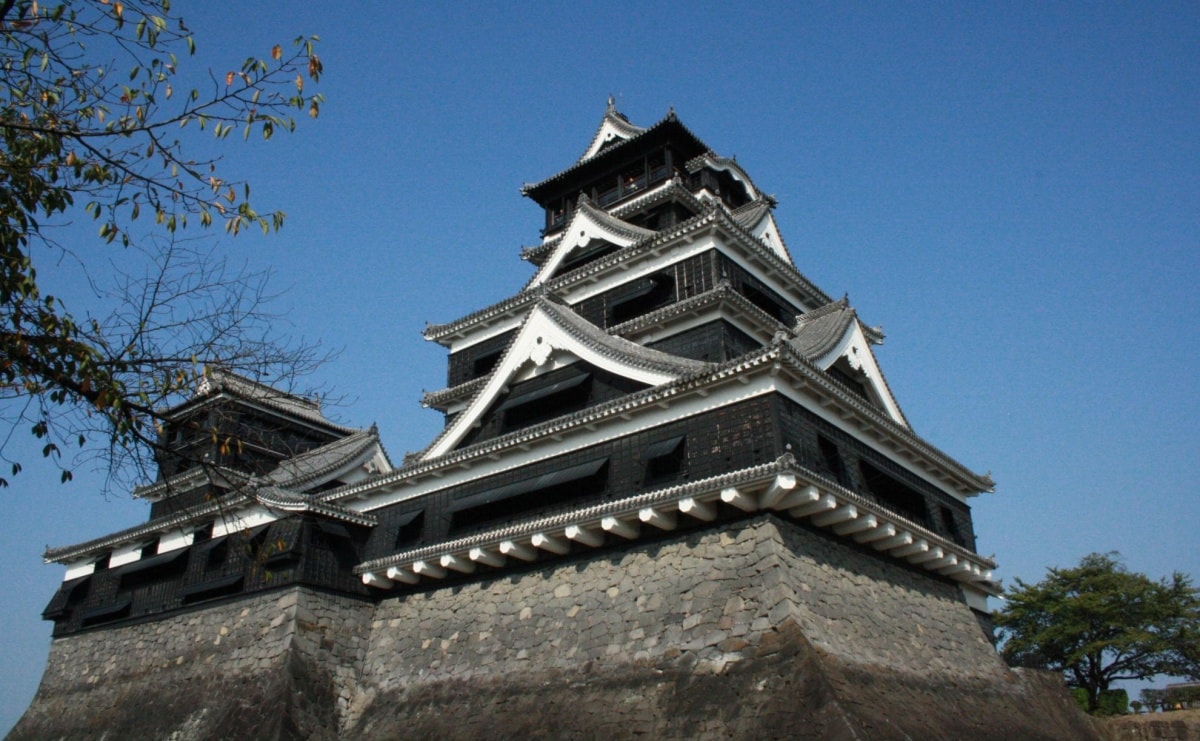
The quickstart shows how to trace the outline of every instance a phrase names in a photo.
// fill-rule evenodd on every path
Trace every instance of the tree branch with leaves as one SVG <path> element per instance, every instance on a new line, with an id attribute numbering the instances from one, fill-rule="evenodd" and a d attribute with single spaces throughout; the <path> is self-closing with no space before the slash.
<path id="1" fill-rule="evenodd" d="M 165 0 L 72 0 L 44 5 L 32 0 L 4 0 L 0 11 L 0 416 L 44 441 L 43 455 L 59 459 L 65 447 L 90 448 L 115 469 L 132 460 L 142 475 L 154 457 L 158 413 L 191 389 L 207 364 L 256 377 L 279 377 L 310 369 L 320 358 L 312 346 L 296 346 L 273 334 L 261 274 L 233 270 L 181 234 L 188 227 L 221 228 L 231 236 L 257 225 L 265 234 L 283 226 L 283 212 L 259 212 L 251 205 L 249 184 L 227 176 L 218 157 L 195 155 L 207 146 L 197 135 L 201 130 L 220 143 L 237 130 L 246 138 L 295 131 L 297 117 L 318 116 L 323 96 L 305 88 L 319 81 L 323 69 L 311 36 L 296 38 L 288 48 L 274 44 L 263 57 L 249 57 L 233 69 L 199 75 L 197 84 L 186 84 L 182 66 L 197 50 L 189 28 Z M 107 298 L 108 313 L 74 312 L 64 299 L 44 293 L 37 267 L 74 259 L 87 267 L 94 294 Z M 147 256 L 144 275 L 121 273 L 103 253 L 114 249 L 133 250 Z M 83 217 L 98 224 L 92 245 L 66 226 Z M 0 448 L 14 475 L 22 466 L 6 455 L 8 436 Z M 70 467 L 63 463 L 62 479 L 70 479 Z"/>

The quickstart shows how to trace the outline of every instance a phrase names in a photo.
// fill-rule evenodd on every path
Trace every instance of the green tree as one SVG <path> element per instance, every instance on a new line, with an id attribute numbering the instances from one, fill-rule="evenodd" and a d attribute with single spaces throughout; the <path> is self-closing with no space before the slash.
<path id="1" fill-rule="evenodd" d="M 295 116 L 318 116 L 323 97 L 307 89 L 323 72 L 311 38 L 297 38 L 286 50 L 281 44 L 223 70 L 184 70 L 197 47 L 184 20 L 173 13 L 169 0 L 0 0 L 0 418 L 42 440 L 42 454 L 58 462 L 64 482 L 72 476 L 63 449 L 93 450 L 112 466 L 130 453 L 138 462 L 153 461 L 157 410 L 191 388 L 206 363 L 257 376 L 287 372 L 317 359 L 311 347 L 295 347 L 271 333 L 259 274 L 231 270 L 182 232 L 186 227 L 221 227 L 231 236 L 255 226 L 267 233 L 282 226 L 283 212 L 260 213 L 251 206 L 249 185 L 226 175 L 206 136 L 210 133 L 218 142 L 235 133 L 264 138 L 296 128 Z M 97 292 L 108 298 L 104 310 L 75 310 L 45 291 L 37 269 L 66 262 L 81 264 Z M 147 258 L 135 270 L 116 275 L 107 263 L 117 251 Z M 22 466 L 5 452 L 12 434 L 0 441 L 0 454 L 15 475 Z M 74 224 L 90 219 L 96 224 L 91 238 Z"/>
<path id="2" fill-rule="evenodd" d="M 1174 573 L 1170 579 L 1155 581 L 1142 574 L 1128 571 L 1115 553 L 1087 555 L 1076 568 L 1050 568 L 1044 581 L 1031 585 L 1017 579 L 995 619 L 1003 640 L 1002 653 L 1012 665 L 1062 671 L 1069 686 L 1086 691 L 1088 712 L 1096 712 L 1114 680 L 1145 679 L 1161 674 L 1200 678 L 1200 594 L 1186 574 Z"/>

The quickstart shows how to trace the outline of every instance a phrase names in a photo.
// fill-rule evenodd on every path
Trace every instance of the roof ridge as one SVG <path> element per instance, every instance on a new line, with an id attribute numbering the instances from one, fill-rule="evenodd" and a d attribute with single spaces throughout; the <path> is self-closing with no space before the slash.
<path id="1" fill-rule="evenodd" d="M 624 147 L 645 135 L 667 124 L 675 124 L 681 128 L 698 143 L 702 146 L 707 147 L 699 138 L 679 120 L 673 109 L 668 114 L 653 124 L 644 128 L 635 136 L 613 144 L 596 153 L 593 157 L 580 160 L 567 168 L 538 182 L 523 185 L 521 189 L 522 195 L 529 196 L 531 192 L 549 183 L 561 178 L 594 160 L 602 154 L 606 154 Z"/>

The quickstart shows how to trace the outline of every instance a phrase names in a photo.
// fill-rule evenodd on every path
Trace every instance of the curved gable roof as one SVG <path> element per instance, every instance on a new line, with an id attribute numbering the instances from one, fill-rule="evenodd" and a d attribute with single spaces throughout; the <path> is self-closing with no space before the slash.
<path id="1" fill-rule="evenodd" d="M 849 304 L 848 298 L 844 297 L 799 317 L 793 336 L 788 342 L 798 354 L 824 371 L 828 371 L 840 360 L 844 359 L 851 369 L 860 373 L 869 388 L 869 392 L 896 423 L 908 427 L 908 423 L 888 386 L 870 345 L 882 342 L 882 334 L 879 330 L 865 327 Z"/>
<path id="2" fill-rule="evenodd" d="M 706 167 L 713 170 L 728 172 L 745 190 L 748 201 L 758 200 L 762 195 L 753 184 L 745 170 L 737 163 L 736 159 L 722 157 L 710 150 L 686 162 L 685 167 L 689 173 L 695 173 Z"/>
<path id="3" fill-rule="evenodd" d="M 608 141 L 608 146 L 601 145 L 589 156 L 583 157 L 570 167 L 540 181 L 522 186 L 521 193 L 544 205 L 543 200 L 548 197 L 570 178 L 581 173 L 596 173 L 595 168 L 604 168 L 603 162 L 611 152 L 626 151 L 626 147 L 633 146 L 642 141 L 655 142 L 672 141 L 683 148 L 687 157 L 710 149 L 700 139 L 679 121 L 672 109 L 664 118 L 644 129 L 627 124 L 629 132 L 636 129 L 636 133 L 626 138 L 616 135 L 614 127 L 614 137 Z M 601 123 L 597 136 L 605 132 L 605 123 Z M 593 151 L 590 145 L 588 151 Z"/>
<path id="4" fill-rule="evenodd" d="M 645 128 L 636 126 L 630 123 L 627 118 L 616 109 L 614 97 L 609 96 L 605 113 L 590 144 L 581 157 L 577 160 L 576 165 L 594 157 L 603 149 L 618 140 L 623 141 L 628 140 L 644 132 Z"/>
<path id="5" fill-rule="evenodd" d="M 593 240 L 602 240 L 623 247 L 628 247 L 643 239 L 654 236 L 656 232 L 625 222 L 594 206 L 585 194 L 581 194 L 571 219 L 548 258 L 524 289 L 544 283 L 554 275 L 558 268 L 574 250 L 586 247 Z"/>
<path id="6" fill-rule="evenodd" d="M 511 380 L 525 373 L 533 373 L 579 359 L 618 375 L 654 386 L 670 382 L 688 374 L 708 370 L 712 364 L 670 355 L 609 334 L 548 297 L 542 296 L 533 306 L 486 382 L 476 393 L 467 406 L 421 455 L 422 460 L 430 460 L 451 451 L 493 404 Z"/>
<path id="7" fill-rule="evenodd" d="M 774 217 L 772 210 L 775 204 L 772 198 L 764 196 L 741 207 L 732 212 L 737 223 L 747 230 L 770 248 L 782 259 L 790 264 L 794 264 Z"/>

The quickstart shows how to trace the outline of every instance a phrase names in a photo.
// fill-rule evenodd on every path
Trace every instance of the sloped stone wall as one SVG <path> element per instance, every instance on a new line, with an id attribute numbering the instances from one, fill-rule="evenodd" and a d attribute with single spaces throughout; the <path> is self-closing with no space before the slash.
<path id="1" fill-rule="evenodd" d="M 1055 686 L 1021 678 L 1003 666 L 956 587 L 766 515 L 729 529 L 708 530 L 573 562 L 561 562 L 517 576 L 405 596 L 383 602 L 376 611 L 358 697 L 345 726 L 352 737 L 380 739 L 404 735 L 454 738 L 548 736 L 690 738 L 702 737 L 919 738 L 1088 738 L 1093 732 Z"/>
<path id="2" fill-rule="evenodd" d="M 334 738 L 361 739 L 428 738 L 863 738 L 984 739 L 1093 738 L 1095 733 L 1052 676 L 1015 674 L 1003 666 L 953 583 L 943 582 L 770 515 L 615 550 L 588 552 L 527 569 L 384 599 L 376 605 L 293 588 L 151 623 L 82 634 L 54 641 L 43 687 L 11 738 Z"/>
<path id="3" fill-rule="evenodd" d="M 54 640 L 42 682 L 31 706 L 7 738 L 12 739 L 78 738 L 83 739 L 169 738 L 178 740 L 207 739 L 337 738 L 339 706 L 346 707 L 353 690 L 354 665 L 362 656 L 370 604 L 294 588 L 271 592 L 152 622 L 83 633 Z"/>

